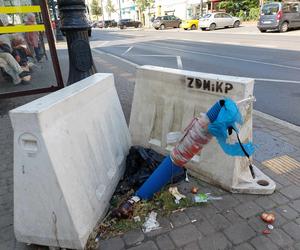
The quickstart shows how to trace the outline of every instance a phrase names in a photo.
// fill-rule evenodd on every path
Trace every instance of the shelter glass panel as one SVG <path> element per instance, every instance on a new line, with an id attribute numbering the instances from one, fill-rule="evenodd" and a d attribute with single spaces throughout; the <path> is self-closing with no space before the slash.
<path id="1" fill-rule="evenodd" d="M 0 0 L 0 97 L 23 95 L 33 93 L 51 91 L 63 87 L 62 79 L 59 66 L 59 62 L 55 46 L 53 33 L 56 28 L 55 22 L 50 20 L 49 15 L 48 8 L 45 0 Z"/>

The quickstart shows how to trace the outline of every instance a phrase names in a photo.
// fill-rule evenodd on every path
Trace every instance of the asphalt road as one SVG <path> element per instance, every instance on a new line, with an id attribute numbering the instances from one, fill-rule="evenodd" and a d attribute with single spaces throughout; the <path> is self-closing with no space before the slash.
<path id="1" fill-rule="evenodd" d="M 107 31 L 94 30 L 91 44 L 94 50 L 104 52 L 124 59 L 137 65 L 152 65 L 211 73 L 256 78 L 254 94 L 256 98 L 255 109 L 296 125 L 300 126 L 300 41 L 299 30 L 282 35 L 278 33 L 258 34 L 251 32 L 251 27 L 241 28 L 239 32 L 235 29 L 230 29 L 227 34 L 225 29 L 217 32 L 184 32 L 177 30 L 158 31 L 140 30 L 129 30 L 121 31 L 115 30 Z M 117 66 L 121 68 L 125 61 L 121 61 Z"/>

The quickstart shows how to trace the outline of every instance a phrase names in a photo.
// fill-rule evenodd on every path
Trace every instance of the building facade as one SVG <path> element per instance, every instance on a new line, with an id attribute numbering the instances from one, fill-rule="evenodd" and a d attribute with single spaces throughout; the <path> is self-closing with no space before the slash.
<path id="1" fill-rule="evenodd" d="M 121 18 L 124 19 L 130 19 L 144 21 L 143 25 L 147 27 L 151 25 L 151 19 L 158 16 L 165 15 L 174 15 L 181 19 L 199 18 L 200 16 L 205 14 L 209 12 L 213 12 L 218 10 L 218 3 L 223 0 L 155 0 L 153 5 L 147 9 L 142 13 L 139 13 L 138 9 L 135 4 L 135 0 L 99 0 L 99 5 L 103 7 L 104 20 L 109 20 L 113 19 L 117 21 Z M 114 11 L 110 11 L 107 7 L 111 1 L 111 6 L 112 6 Z M 87 5 L 90 6 L 92 0 L 86 0 Z"/>
<path id="2" fill-rule="evenodd" d="M 135 4 L 133 0 L 121 0 L 121 15 L 122 19 L 128 19 L 139 20 L 139 14 Z"/>

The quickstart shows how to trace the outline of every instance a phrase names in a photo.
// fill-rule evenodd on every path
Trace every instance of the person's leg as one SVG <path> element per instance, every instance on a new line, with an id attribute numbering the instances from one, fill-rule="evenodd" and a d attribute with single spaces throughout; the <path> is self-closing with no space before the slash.
<path id="1" fill-rule="evenodd" d="M 34 48 L 36 59 L 38 62 L 42 59 L 42 57 L 40 53 L 40 48 L 38 47 L 34 47 Z"/>
<path id="2" fill-rule="evenodd" d="M 4 59 L 11 68 L 18 74 L 19 74 L 23 71 L 21 67 L 17 62 L 13 56 L 11 54 L 7 53 L 0 53 L 0 58 Z"/>
<path id="3" fill-rule="evenodd" d="M 14 84 L 16 85 L 22 82 L 21 78 L 19 76 L 18 72 L 17 74 L 16 72 L 8 63 L 4 58 L 6 57 L 5 55 L 3 59 L 2 56 L 3 53 L 0 53 L 0 67 L 3 68 L 3 69 L 7 74 L 11 76 L 12 79 Z"/>
<path id="4" fill-rule="evenodd" d="M 24 71 L 11 54 L 7 53 L 0 53 L 0 58 L 2 58 L 6 62 L 9 67 L 8 67 L 6 72 L 13 77 L 14 84 L 16 84 L 20 83 L 20 77 L 22 80 L 22 78 L 30 75 L 30 72 L 28 71 Z"/>

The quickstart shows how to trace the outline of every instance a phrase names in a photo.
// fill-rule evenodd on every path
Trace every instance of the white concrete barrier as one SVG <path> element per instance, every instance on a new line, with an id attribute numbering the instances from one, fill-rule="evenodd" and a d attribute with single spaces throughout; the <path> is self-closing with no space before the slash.
<path id="1" fill-rule="evenodd" d="M 74 249 L 83 249 L 90 234 L 98 221 L 105 215 L 112 195 L 125 167 L 125 162 L 131 143 L 129 132 L 114 85 L 114 80 L 112 74 L 96 74 L 56 92 L 34 101 L 11 111 L 10 115 L 14 131 L 14 229 L 17 240 L 23 242 Z"/>
<path id="2" fill-rule="evenodd" d="M 138 69 L 131 115 L 130 122 L 130 130 L 133 144 L 152 148 L 164 154 L 168 154 L 173 145 L 168 145 L 166 140 L 168 132 L 181 131 L 189 124 L 193 116 L 199 116 L 201 112 L 206 112 L 215 102 L 223 97 L 229 97 L 236 101 L 241 100 L 253 95 L 254 79 L 202 73 L 150 66 L 144 66 Z M 266 194 L 272 193 L 275 189 L 275 183 L 254 166 L 254 171 L 257 177 L 253 179 L 249 170 L 249 164 L 246 157 L 231 157 L 225 154 L 217 143 L 215 139 L 211 143 L 205 147 L 201 154 L 194 157 L 187 166 L 191 174 L 210 183 L 218 185 L 227 190 L 232 192 Z M 242 141 L 252 140 L 252 112 L 253 108 L 252 104 L 240 109 L 244 118 L 244 124 L 240 129 L 240 136 Z M 230 140 L 236 141 L 236 135 L 231 135 Z"/>

